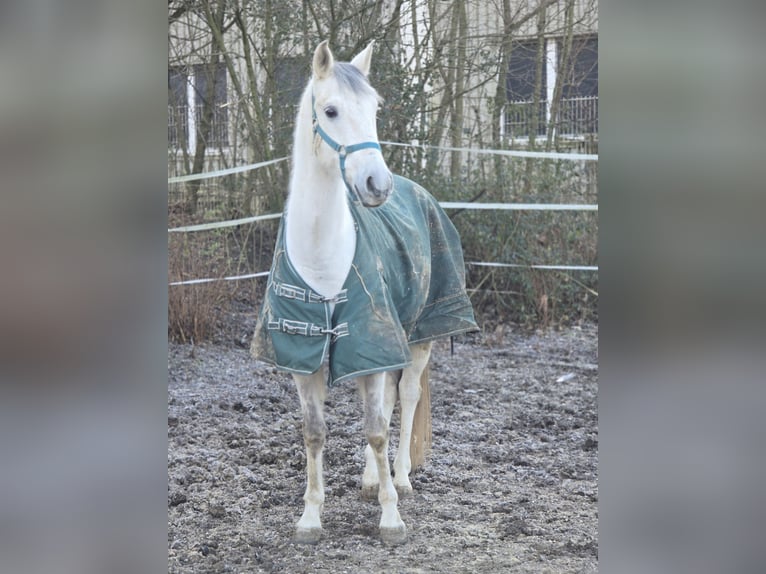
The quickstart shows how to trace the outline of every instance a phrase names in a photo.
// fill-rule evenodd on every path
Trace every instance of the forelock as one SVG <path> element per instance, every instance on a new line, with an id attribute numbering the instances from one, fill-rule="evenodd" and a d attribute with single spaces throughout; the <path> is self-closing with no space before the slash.
<path id="1" fill-rule="evenodd" d="M 333 68 L 335 77 L 341 85 L 356 94 L 365 95 L 370 95 L 380 99 L 376 91 L 362 72 L 355 66 L 349 63 L 343 62 L 336 62 Z"/>

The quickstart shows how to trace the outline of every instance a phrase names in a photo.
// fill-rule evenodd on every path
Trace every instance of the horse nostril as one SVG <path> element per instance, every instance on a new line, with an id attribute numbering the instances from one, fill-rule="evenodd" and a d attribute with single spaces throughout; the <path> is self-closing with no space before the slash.
<path id="1" fill-rule="evenodd" d="M 369 192 L 375 195 L 376 197 L 381 195 L 381 190 L 378 189 L 375 185 L 375 184 L 374 180 L 372 176 L 369 176 L 366 181 L 366 185 Z"/>
<path id="2" fill-rule="evenodd" d="M 393 179 L 389 173 L 386 180 L 381 181 L 381 177 L 374 174 L 367 177 L 365 181 L 365 185 L 367 193 L 372 196 L 379 199 L 386 199 L 390 193 L 393 186 Z"/>

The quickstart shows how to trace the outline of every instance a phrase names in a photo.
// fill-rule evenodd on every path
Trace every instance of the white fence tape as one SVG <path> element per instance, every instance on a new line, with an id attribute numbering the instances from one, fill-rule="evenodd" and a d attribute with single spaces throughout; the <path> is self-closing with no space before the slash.
<path id="1" fill-rule="evenodd" d="M 220 281 L 230 281 L 255 278 L 268 276 L 270 272 L 266 271 L 252 274 L 225 277 L 221 278 L 213 278 L 197 279 L 173 282 L 169 283 L 170 286 L 185 285 L 199 284 Z"/>
<path id="2" fill-rule="evenodd" d="M 471 153 L 504 155 L 512 157 L 585 161 L 598 161 L 598 155 L 569 153 L 448 147 L 380 141 L 381 144 L 394 146 L 436 149 L 448 151 L 462 151 Z M 444 209 L 510 210 L 565 211 L 598 211 L 598 205 L 582 204 L 543 204 L 439 202 Z M 208 172 L 167 178 L 169 184 L 224 176 L 256 169 L 284 161 L 288 157 L 283 157 L 258 163 Z M 281 218 L 281 213 L 276 213 L 218 222 L 171 228 L 167 232 L 190 232 L 217 229 L 236 226 L 258 221 Z M 535 265 L 485 262 L 466 262 L 466 265 L 507 268 L 523 268 L 574 271 L 598 271 L 598 266 L 546 265 Z M 220 281 L 231 281 L 269 276 L 269 271 L 251 274 L 218 278 L 209 278 L 170 282 L 170 286 L 199 284 Z"/>
<path id="3" fill-rule="evenodd" d="M 480 262 L 465 262 L 466 265 L 488 267 L 511 268 L 521 268 L 538 269 L 553 270 L 576 271 L 598 271 L 598 266 L 592 266 L 560 265 L 545 265 L 523 264 L 502 263 Z"/>
<path id="4" fill-rule="evenodd" d="M 422 144 L 410 144 L 382 141 L 379 144 L 403 147 L 409 147 L 425 149 L 435 149 L 447 151 L 457 151 L 481 154 L 503 155 L 505 156 L 525 158 L 556 159 L 583 161 L 598 161 L 598 154 L 585 154 L 554 152 L 528 151 L 520 150 L 484 149 L 464 147 L 457 147 L 437 146 Z"/>
<path id="5" fill-rule="evenodd" d="M 548 211 L 598 211 L 598 205 L 588 204 L 555 204 L 489 203 L 449 202 L 439 202 L 443 209 L 492 210 L 525 210 Z M 281 213 L 273 213 L 232 220 L 172 228 L 168 229 L 168 233 L 179 232 L 190 232 L 216 229 L 236 226 L 263 220 L 276 219 L 281 218 Z"/>
<path id="6" fill-rule="evenodd" d="M 440 202 L 441 207 L 445 209 L 464 209 L 487 210 L 524 210 L 547 211 L 598 211 L 598 205 L 592 204 L 536 204 L 514 203 L 477 203 L 455 202 Z"/>
<path id="7" fill-rule="evenodd" d="M 519 268 L 553 270 L 572 271 L 599 271 L 597 266 L 548 265 L 536 265 L 482 262 L 465 262 L 466 265 L 490 267 L 511 268 Z M 187 285 L 199 284 L 220 281 L 229 281 L 265 277 L 269 276 L 269 271 L 265 271 L 252 274 L 225 277 L 221 278 L 207 278 L 173 282 L 169 283 L 170 286 Z"/>
<path id="8" fill-rule="evenodd" d="M 274 214 L 267 214 L 232 220 L 179 227 L 168 229 L 168 233 L 179 232 L 190 232 L 216 229 L 241 225 L 262 220 L 277 219 L 281 217 L 280 213 Z"/>
<path id="9" fill-rule="evenodd" d="M 236 167 L 201 173 L 192 174 L 181 176 L 177 176 L 168 178 L 168 183 L 180 183 L 195 180 L 206 179 L 228 175 L 256 169 L 284 161 L 288 159 L 288 156 L 275 159 Z"/>
<path id="10" fill-rule="evenodd" d="M 379 144 L 403 147 L 408 147 L 424 149 L 434 149 L 448 151 L 457 151 L 480 154 L 502 155 L 512 157 L 547 159 L 557 159 L 579 161 L 598 161 L 598 154 L 586 154 L 514 150 L 492 149 L 484 149 L 465 147 L 436 146 L 423 144 L 410 144 L 394 142 L 383 141 Z M 290 159 L 286 156 L 271 160 L 230 168 L 201 173 L 178 176 L 168 178 L 168 183 L 178 183 L 224 176 L 256 169 Z"/>

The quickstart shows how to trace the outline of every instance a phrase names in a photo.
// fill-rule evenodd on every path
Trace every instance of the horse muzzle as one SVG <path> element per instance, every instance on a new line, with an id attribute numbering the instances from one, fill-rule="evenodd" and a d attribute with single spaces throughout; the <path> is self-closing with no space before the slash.
<path id="1" fill-rule="evenodd" d="M 391 173 L 387 170 L 381 170 L 377 173 L 369 173 L 359 176 L 354 182 L 353 189 L 364 207 L 376 207 L 381 205 L 387 201 L 393 191 L 393 177 Z"/>

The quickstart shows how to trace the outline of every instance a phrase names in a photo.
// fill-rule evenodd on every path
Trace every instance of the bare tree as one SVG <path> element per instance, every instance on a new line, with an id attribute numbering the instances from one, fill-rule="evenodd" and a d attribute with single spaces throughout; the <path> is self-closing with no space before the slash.
<path id="1" fill-rule="evenodd" d="M 169 45 L 169 109 L 174 129 L 169 154 L 172 173 L 190 173 L 289 156 L 297 101 L 310 70 L 311 54 L 320 40 L 329 40 L 338 59 L 348 60 L 372 40 L 376 41 L 371 80 L 385 100 L 379 115 L 380 139 L 461 148 L 506 148 L 518 146 L 558 151 L 574 144 L 562 135 L 572 103 L 569 95 L 583 74 L 581 37 L 593 31 L 599 0 L 375 0 L 168 0 Z M 510 161 L 505 157 L 418 147 L 383 146 L 390 169 L 416 179 L 434 191 L 440 199 L 503 201 L 516 198 L 564 197 L 577 182 L 573 165 L 539 160 Z M 452 212 L 458 226 L 465 225 L 464 247 L 481 260 L 501 261 L 524 254 L 524 259 L 555 258 L 555 254 L 535 250 L 548 249 L 556 232 L 538 230 L 543 220 L 515 214 Z M 202 217 L 201 200 L 226 193 L 225 216 L 282 210 L 290 164 L 284 162 L 246 173 L 185 184 L 185 209 Z M 531 100 L 520 106 L 509 101 L 508 84 L 521 45 L 533 47 Z M 470 275 L 474 285 L 509 291 L 535 290 L 533 308 L 554 284 L 529 273 L 520 284 L 499 284 L 499 271 Z M 196 103 L 170 86 L 172 73 L 203 76 Z M 590 222 L 583 218 L 557 221 L 562 249 L 572 249 L 565 237 L 580 237 Z M 199 107 L 194 142 L 182 127 L 189 111 L 179 100 Z M 226 97 L 223 103 L 212 90 L 222 67 L 226 72 Z M 521 107 L 523 119 L 509 136 L 511 110 Z M 225 120 L 226 142 L 208 136 Z M 595 254 L 595 245 L 579 239 L 581 252 Z M 556 54 L 556 80 L 551 79 L 548 56 Z M 524 137 L 516 138 L 523 124 Z M 586 177 L 595 182 L 595 172 Z"/>

